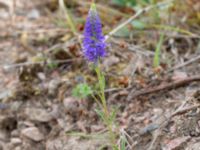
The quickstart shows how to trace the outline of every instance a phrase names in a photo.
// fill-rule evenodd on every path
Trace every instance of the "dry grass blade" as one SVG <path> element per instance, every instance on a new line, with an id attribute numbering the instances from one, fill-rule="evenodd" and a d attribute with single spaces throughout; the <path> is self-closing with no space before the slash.
<path id="1" fill-rule="evenodd" d="M 114 34 L 122 28 L 128 24 L 133 20 L 135 19 L 142 14 L 147 12 L 154 8 L 159 7 L 165 5 L 167 5 L 173 2 L 175 0 L 171 0 L 169 1 L 163 2 L 155 4 L 156 5 L 151 5 L 143 9 L 141 9 L 138 11 L 137 12 L 137 13 L 121 24 L 112 30 L 105 38 L 107 40 Z"/>
<path id="2" fill-rule="evenodd" d="M 129 101 L 137 97 L 142 96 L 148 94 L 154 93 L 164 90 L 170 90 L 170 89 L 179 87 L 194 81 L 200 81 L 200 76 L 192 76 L 194 77 L 189 77 L 185 79 L 176 81 L 166 84 L 160 85 L 156 87 L 153 87 L 145 89 L 142 90 L 137 92 L 133 91 L 132 90 L 127 98 L 128 102 Z"/>
<path id="3" fill-rule="evenodd" d="M 167 71 L 170 72 L 180 68 L 184 67 L 190 64 L 200 60 L 200 55 L 197 56 L 187 61 L 182 64 L 178 65 L 174 67 Z"/>
<path id="4" fill-rule="evenodd" d="M 76 30 L 75 25 L 68 11 L 65 6 L 64 1 L 65 0 L 59 0 L 59 4 L 60 8 L 64 13 L 66 15 L 66 19 L 68 23 L 68 24 L 70 27 L 74 35 L 77 35 L 77 31 Z"/>

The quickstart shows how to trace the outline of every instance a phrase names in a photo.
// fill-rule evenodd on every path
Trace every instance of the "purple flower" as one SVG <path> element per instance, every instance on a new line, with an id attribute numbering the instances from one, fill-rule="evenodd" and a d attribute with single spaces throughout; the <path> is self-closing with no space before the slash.
<path id="1" fill-rule="evenodd" d="M 98 14 L 96 10 L 95 4 L 92 4 L 90 9 L 89 12 L 84 29 L 83 49 L 84 54 L 87 59 L 92 62 L 97 63 L 98 59 L 105 56 L 106 54 L 106 50 L 105 52 L 106 45 L 104 37 L 102 33 L 102 28 L 101 21 Z"/>

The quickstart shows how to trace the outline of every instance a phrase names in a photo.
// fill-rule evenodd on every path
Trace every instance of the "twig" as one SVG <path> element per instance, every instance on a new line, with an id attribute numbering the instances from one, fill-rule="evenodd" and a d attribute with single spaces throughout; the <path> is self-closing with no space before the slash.
<path id="1" fill-rule="evenodd" d="M 142 48 L 142 46 L 140 45 L 135 45 L 127 43 L 125 43 L 128 50 L 141 54 L 145 56 L 154 56 L 154 52 L 153 52 L 150 50 Z M 114 38 L 112 38 L 111 41 L 115 44 L 119 45 L 120 43 L 120 41 Z"/>
<path id="2" fill-rule="evenodd" d="M 118 91 L 127 90 L 131 88 L 132 87 L 127 87 L 129 88 L 115 88 L 105 89 L 105 93 L 114 92 Z"/>
<path id="3" fill-rule="evenodd" d="M 159 25 L 155 24 L 153 25 L 152 26 L 152 27 L 160 29 L 163 29 L 167 31 L 174 31 L 178 33 L 182 33 L 183 34 L 191 36 L 189 37 L 200 38 L 200 36 L 197 34 L 191 32 L 184 29 L 178 28 L 180 27 L 176 27 L 165 25 L 160 24 L 162 25 L 157 24 Z M 169 34 L 167 33 L 163 33 L 162 31 L 162 34 Z"/>
<path id="4" fill-rule="evenodd" d="M 80 36 L 77 31 L 76 28 L 75 24 L 69 12 L 65 6 L 64 0 L 59 0 L 59 6 L 61 10 L 65 13 L 66 19 L 70 28 L 72 31 L 75 37 L 76 36 L 77 37 L 80 44 L 81 46 L 81 41 Z"/>
<path id="5" fill-rule="evenodd" d="M 75 36 L 77 33 L 74 23 L 66 7 L 65 6 L 64 0 L 59 0 L 59 6 L 61 10 L 65 13 L 67 22 L 68 22 L 68 24 L 72 31 Z"/>
<path id="6" fill-rule="evenodd" d="M 188 107 L 185 108 L 175 112 L 171 115 L 171 118 L 175 116 L 183 114 L 189 111 L 197 108 L 200 107 L 200 104 L 196 105 L 195 105 Z"/>
<path id="7" fill-rule="evenodd" d="M 33 34 L 46 34 L 54 32 L 52 33 L 56 32 L 54 33 L 68 33 L 69 31 L 69 29 L 55 28 L 40 29 L 34 30 L 34 28 L 30 29 L 26 29 L 28 30 L 24 29 L 23 31 L 21 30 L 16 30 L 18 29 L 15 30 L 16 34 L 21 34 L 25 32 L 28 34 L 32 35 Z"/>
<path id="8" fill-rule="evenodd" d="M 125 138 L 127 145 L 128 148 L 131 149 L 131 147 L 133 144 L 134 143 L 132 139 L 128 133 L 123 129 L 120 129 L 120 135 L 121 133 L 120 138 L 120 139 L 119 143 L 121 143 L 122 138 Z M 131 142 L 131 143 L 130 144 L 130 142 Z M 120 145 L 121 144 L 119 144 L 119 145 Z"/>
<path id="9" fill-rule="evenodd" d="M 167 71 L 170 72 L 183 67 L 195 62 L 199 60 L 200 60 L 200 55 L 196 56 L 198 57 L 191 58 L 191 59 L 187 61 L 182 64 L 178 65 L 174 67 Z"/>
<path id="10" fill-rule="evenodd" d="M 99 4 L 95 4 L 98 10 L 103 11 L 101 12 L 111 13 L 115 15 L 116 15 L 122 16 L 127 18 L 130 16 L 117 10 L 110 7 L 108 7 L 104 5 Z M 91 3 L 90 2 L 82 1 L 76 1 L 78 4 L 83 6 L 90 7 Z"/>
<path id="11" fill-rule="evenodd" d="M 136 91 L 131 91 L 127 98 L 127 100 L 129 100 L 130 102 L 130 100 L 135 98 L 141 96 L 157 92 L 164 90 L 172 89 L 173 88 L 177 88 L 182 86 L 191 82 L 198 81 L 200 81 L 200 76 L 192 76 L 194 77 L 190 77 L 180 80 L 171 82 L 171 83 L 160 85 L 156 87 L 153 87 L 145 89 L 135 92 Z"/>
<path id="12" fill-rule="evenodd" d="M 191 32 L 191 33 L 190 35 L 178 33 L 177 34 L 173 34 L 172 32 L 167 31 L 163 29 L 158 30 L 160 31 L 152 29 L 150 28 L 151 29 L 142 30 L 142 32 L 146 34 L 146 33 L 151 34 L 155 34 L 155 32 L 155 31 L 159 31 L 157 32 L 156 33 L 157 34 L 163 34 L 168 37 L 173 38 L 184 38 L 195 39 L 199 39 L 200 37 L 200 35 L 195 34 Z M 134 35 L 135 34 L 141 33 L 141 31 L 137 30 L 133 31 Z"/>
<path id="13" fill-rule="evenodd" d="M 136 14 L 131 17 L 127 20 L 112 30 L 105 38 L 106 40 L 122 28 L 128 24 L 133 20 L 142 14 L 147 12 L 152 9 L 156 7 L 160 7 L 160 6 L 168 4 L 174 1 L 175 0 L 170 0 L 170 1 L 158 3 L 154 5 L 151 5 L 143 9 L 140 9 L 140 10 L 136 12 Z"/>
<path id="14" fill-rule="evenodd" d="M 57 49 L 67 49 L 67 47 L 70 47 L 68 46 L 75 44 L 73 45 L 78 44 L 78 42 L 80 41 L 76 40 L 75 36 L 74 38 L 68 40 L 67 42 L 63 43 L 59 43 L 54 45 L 46 50 L 45 51 L 47 54 L 52 51 L 56 50 Z"/>
<path id="15" fill-rule="evenodd" d="M 154 56 L 154 52 L 153 52 L 149 50 L 144 49 L 139 46 L 133 45 L 128 45 L 128 50 L 133 51 L 137 53 L 139 53 L 145 56 Z"/>
<path id="16" fill-rule="evenodd" d="M 83 59 L 81 58 L 71 58 L 73 59 L 59 60 L 55 60 L 51 62 L 42 61 L 36 62 L 26 62 L 14 64 L 9 65 L 5 65 L 2 67 L 6 70 L 11 69 L 9 68 L 13 68 L 25 66 L 37 64 L 41 64 L 48 63 L 46 64 L 51 63 L 64 63 L 76 61 L 79 59 Z"/>

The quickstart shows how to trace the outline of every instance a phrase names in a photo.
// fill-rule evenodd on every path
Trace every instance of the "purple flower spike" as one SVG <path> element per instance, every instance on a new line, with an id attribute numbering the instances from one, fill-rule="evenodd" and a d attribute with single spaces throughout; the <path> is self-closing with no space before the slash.
<path id="1" fill-rule="evenodd" d="M 102 33 L 102 27 L 100 18 L 96 10 L 96 8 L 95 4 L 92 4 L 90 9 L 89 12 L 84 29 L 83 49 L 84 54 L 87 59 L 92 62 L 97 63 L 98 59 L 105 56 L 106 54 L 106 50 L 105 52 L 106 45 L 104 37 Z"/>

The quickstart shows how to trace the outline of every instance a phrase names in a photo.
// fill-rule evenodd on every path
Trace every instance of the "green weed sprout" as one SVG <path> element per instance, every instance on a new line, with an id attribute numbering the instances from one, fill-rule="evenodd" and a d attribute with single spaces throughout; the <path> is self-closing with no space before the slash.
<path id="1" fill-rule="evenodd" d="M 84 83 L 80 83 L 82 84 L 79 84 L 73 89 L 72 94 L 75 98 L 76 97 L 83 99 L 92 94 L 93 92 L 91 88 L 88 84 Z"/>
<path id="2" fill-rule="evenodd" d="M 154 58 L 153 63 L 154 68 L 158 67 L 160 64 L 160 54 L 161 48 L 164 38 L 164 34 L 161 34 L 159 41 L 156 47 Z"/>

